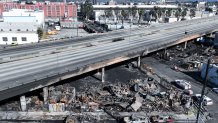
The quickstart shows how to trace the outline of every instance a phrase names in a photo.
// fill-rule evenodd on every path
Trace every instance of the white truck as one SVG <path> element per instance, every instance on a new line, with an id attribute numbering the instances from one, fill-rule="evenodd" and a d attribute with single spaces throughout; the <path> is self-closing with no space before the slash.
<path id="1" fill-rule="evenodd" d="M 59 26 L 55 26 L 55 30 L 60 31 L 61 29 L 61 27 Z"/>

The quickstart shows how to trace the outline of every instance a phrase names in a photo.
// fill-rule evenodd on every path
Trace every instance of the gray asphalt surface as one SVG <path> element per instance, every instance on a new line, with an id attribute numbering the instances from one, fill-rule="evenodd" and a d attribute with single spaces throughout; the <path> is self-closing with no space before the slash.
<path id="1" fill-rule="evenodd" d="M 192 89 L 195 95 L 196 94 L 200 94 L 202 89 L 202 84 L 198 81 L 182 72 L 175 71 L 172 69 L 167 65 L 162 63 L 155 59 L 151 57 L 147 57 L 142 60 L 143 63 L 148 65 L 152 67 L 157 74 L 165 77 L 169 80 L 173 81 L 177 79 L 181 79 L 186 80 L 190 82 L 191 82 Z M 218 94 L 215 93 L 210 91 L 207 96 L 211 98 L 214 102 L 214 104 L 209 106 L 205 106 L 205 107 L 209 113 L 210 112 L 213 116 L 214 114 L 213 118 L 215 118 L 215 121 L 218 122 Z M 214 121 L 209 121 L 212 122 Z"/>
<path id="2" fill-rule="evenodd" d="M 83 66 L 91 64 L 96 63 L 103 60 L 108 59 L 115 57 L 120 56 L 127 53 L 131 53 L 149 48 L 150 49 L 154 48 L 158 45 L 162 45 L 168 42 L 173 42 L 179 39 L 184 38 L 184 32 L 188 30 L 189 35 L 203 33 L 214 29 L 218 29 L 218 21 L 214 21 L 209 19 L 198 23 L 199 24 L 194 24 L 194 22 L 190 22 L 189 26 L 183 26 L 189 23 L 180 22 L 174 25 L 165 27 L 165 30 L 161 27 L 158 32 L 154 32 L 149 35 L 141 36 L 141 38 L 136 40 L 132 39 L 130 40 L 126 39 L 122 41 L 107 43 L 84 48 L 78 48 L 63 52 L 31 58 L 17 61 L 0 64 L 0 91 L 4 90 L 10 87 L 10 88 L 22 85 L 31 82 L 45 78 L 48 76 L 54 76 L 60 73 L 65 73 L 69 71 L 69 70 L 73 70 Z M 137 34 L 141 31 L 134 31 L 133 35 Z M 112 36 L 105 37 L 109 39 Z M 55 48 L 52 45 L 51 48 Z M 112 33 L 114 35 L 118 35 L 113 33 Z"/>
<path id="3" fill-rule="evenodd" d="M 167 31 L 178 28 L 190 26 L 190 25 L 198 23 L 205 22 L 213 21 L 215 17 L 211 18 L 206 18 L 193 20 L 187 21 L 183 21 L 175 23 L 160 24 L 160 25 L 153 26 L 149 28 L 140 28 L 120 30 L 116 30 L 112 32 L 101 34 L 84 37 L 80 38 L 66 39 L 61 40 L 52 42 L 44 42 L 35 44 L 31 44 L 18 46 L 7 47 L 4 49 L 0 49 L 0 62 L 3 61 L 17 60 L 16 58 L 21 56 L 30 55 L 34 55 L 38 56 L 42 55 L 49 54 L 59 49 L 65 49 L 80 46 L 85 46 L 88 44 L 95 42 L 103 42 L 107 41 L 111 42 L 114 38 L 124 37 L 125 38 L 138 35 L 138 36 L 142 35 L 151 34 L 162 30 L 163 31 Z"/>

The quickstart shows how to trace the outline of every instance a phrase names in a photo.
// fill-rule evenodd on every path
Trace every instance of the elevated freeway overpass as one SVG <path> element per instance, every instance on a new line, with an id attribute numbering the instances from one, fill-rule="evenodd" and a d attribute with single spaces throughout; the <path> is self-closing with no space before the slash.
<path id="1" fill-rule="evenodd" d="M 73 47 L 66 50 L 56 50 L 61 47 L 55 44 L 48 44 L 44 47 L 30 48 L 27 47 L 23 48 L 18 48 L 17 53 L 15 48 L 10 48 L 3 53 L 3 55 L 8 57 L 15 56 L 19 54 L 43 50 L 48 50 L 50 53 L 41 54 L 36 57 L 29 57 L 24 59 L 10 60 L 1 63 L 0 66 L 0 100 L 2 100 L 31 91 L 51 85 L 65 79 L 73 77 L 88 72 L 98 69 L 102 69 L 102 80 L 104 80 L 104 68 L 110 65 L 134 58 L 138 58 L 138 65 L 140 65 L 140 57 L 152 52 L 172 46 L 181 43 L 186 42 L 193 39 L 212 33 L 218 30 L 218 17 L 207 18 L 201 19 L 168 24 L 155 27 L 151 28 L 141 28 L 134 30 L 126 30 L 103 34 L 92 39 L 91 38 L 83 39 L 83 41 L 77 43 L 73 42 L 63 43 L 62 47 L 67 47 L 65 46 Z M 85 47 L 79 47 L 84 42 L 88 42 L 92 44 L 92 45 Z M 110 40 L 114 38 L 120 37 L 124 39 L 117 41 Z M 98 42 L 94 41 L 98 39 Z"/>
<path id="2" fill-rule="evenodd" d="M 118 9 L 127 9 L 135 7 L 139 9 L 151 9 L 155 7 L 163 8 L 167 8 L 176 9 L 180 7 L 177 5 L 93 5 L 93 9 L 96 10 L 102 10 L 113 9 L 111 10 Z"/>

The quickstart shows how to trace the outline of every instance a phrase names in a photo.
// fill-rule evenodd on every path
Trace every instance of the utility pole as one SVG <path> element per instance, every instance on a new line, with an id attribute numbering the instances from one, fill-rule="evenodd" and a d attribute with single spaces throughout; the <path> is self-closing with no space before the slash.
<path id="1" fill-rule="evenodd" d="M 77 23 L 77 38 L 78 36 L 78 21 Z"/>
<path id="2" fill-rule="evenodd" d="M 211 61 L 211 60 L 209 57 L 207 64 L 205 76 L 202 90 L 201 94 L 201 98 L 200 98 L 198 110 L 196 119 L 196 123 L 200 122 L 199 121 L 200 111 L 201 109 L 204 96 L 206 86 L 207 82 L 208 74 Z"/>

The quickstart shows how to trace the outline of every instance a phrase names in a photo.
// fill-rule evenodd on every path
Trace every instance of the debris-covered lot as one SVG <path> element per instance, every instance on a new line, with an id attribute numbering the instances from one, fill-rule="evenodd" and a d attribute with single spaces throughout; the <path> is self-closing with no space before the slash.
<path id="1" fill-rule="evenodd" d="M 40 99 L 40 95 L 44 95 L 42 93 L 37 96 L 31 96 L 26 98 L 27 102 L 27 111 L 30 112 L 41 112 L 41 111 L 53 113 L 58 112 L 69 112 L 64 115 L 70 115 L 67 119 L 69 121 L 73 120 L 79 122 L 85 121 L 94 122 L 99 122 L 102 120 L 114 120 L 118 122 L 125 122 L 138 121 L 138 120 L 146 122 L 150 121 L 153 122 L 157 122 L 161 120 L 173 122 L 175 120 L 181 119 L 183 120 L 187 118 L 194 119 L 193 112 L 196 111 L 193 104 L 191 96 L 184 94 L 183 91 L 178 90 L 172 86 L 166 87 L 153 78 L 146 75 L 138 79 L 130 79 L 129 81 L 123 82 L 109 83 L 111 82 L 103 83 L 98 82 L 98 85 L 90 86 L 86 86 L 85 89 L 76 91 L 75 87 L 68 83 L 61 85 L 49 87 L 48 102 L 43 102 L 43 99 Z M 19 101 L 15 101 L 4 105 L 1 109 L 9 111 L 21 111 Z M 138 74 L 139 70 L 130 70 L 122 65 L 121 70 L 133 74 Z M 88 76 L 89 79 L 86 78 L 85 80 L 94 81 L 98 81 Z M 34 115 L 37 116 L 37 113 Z"/>

